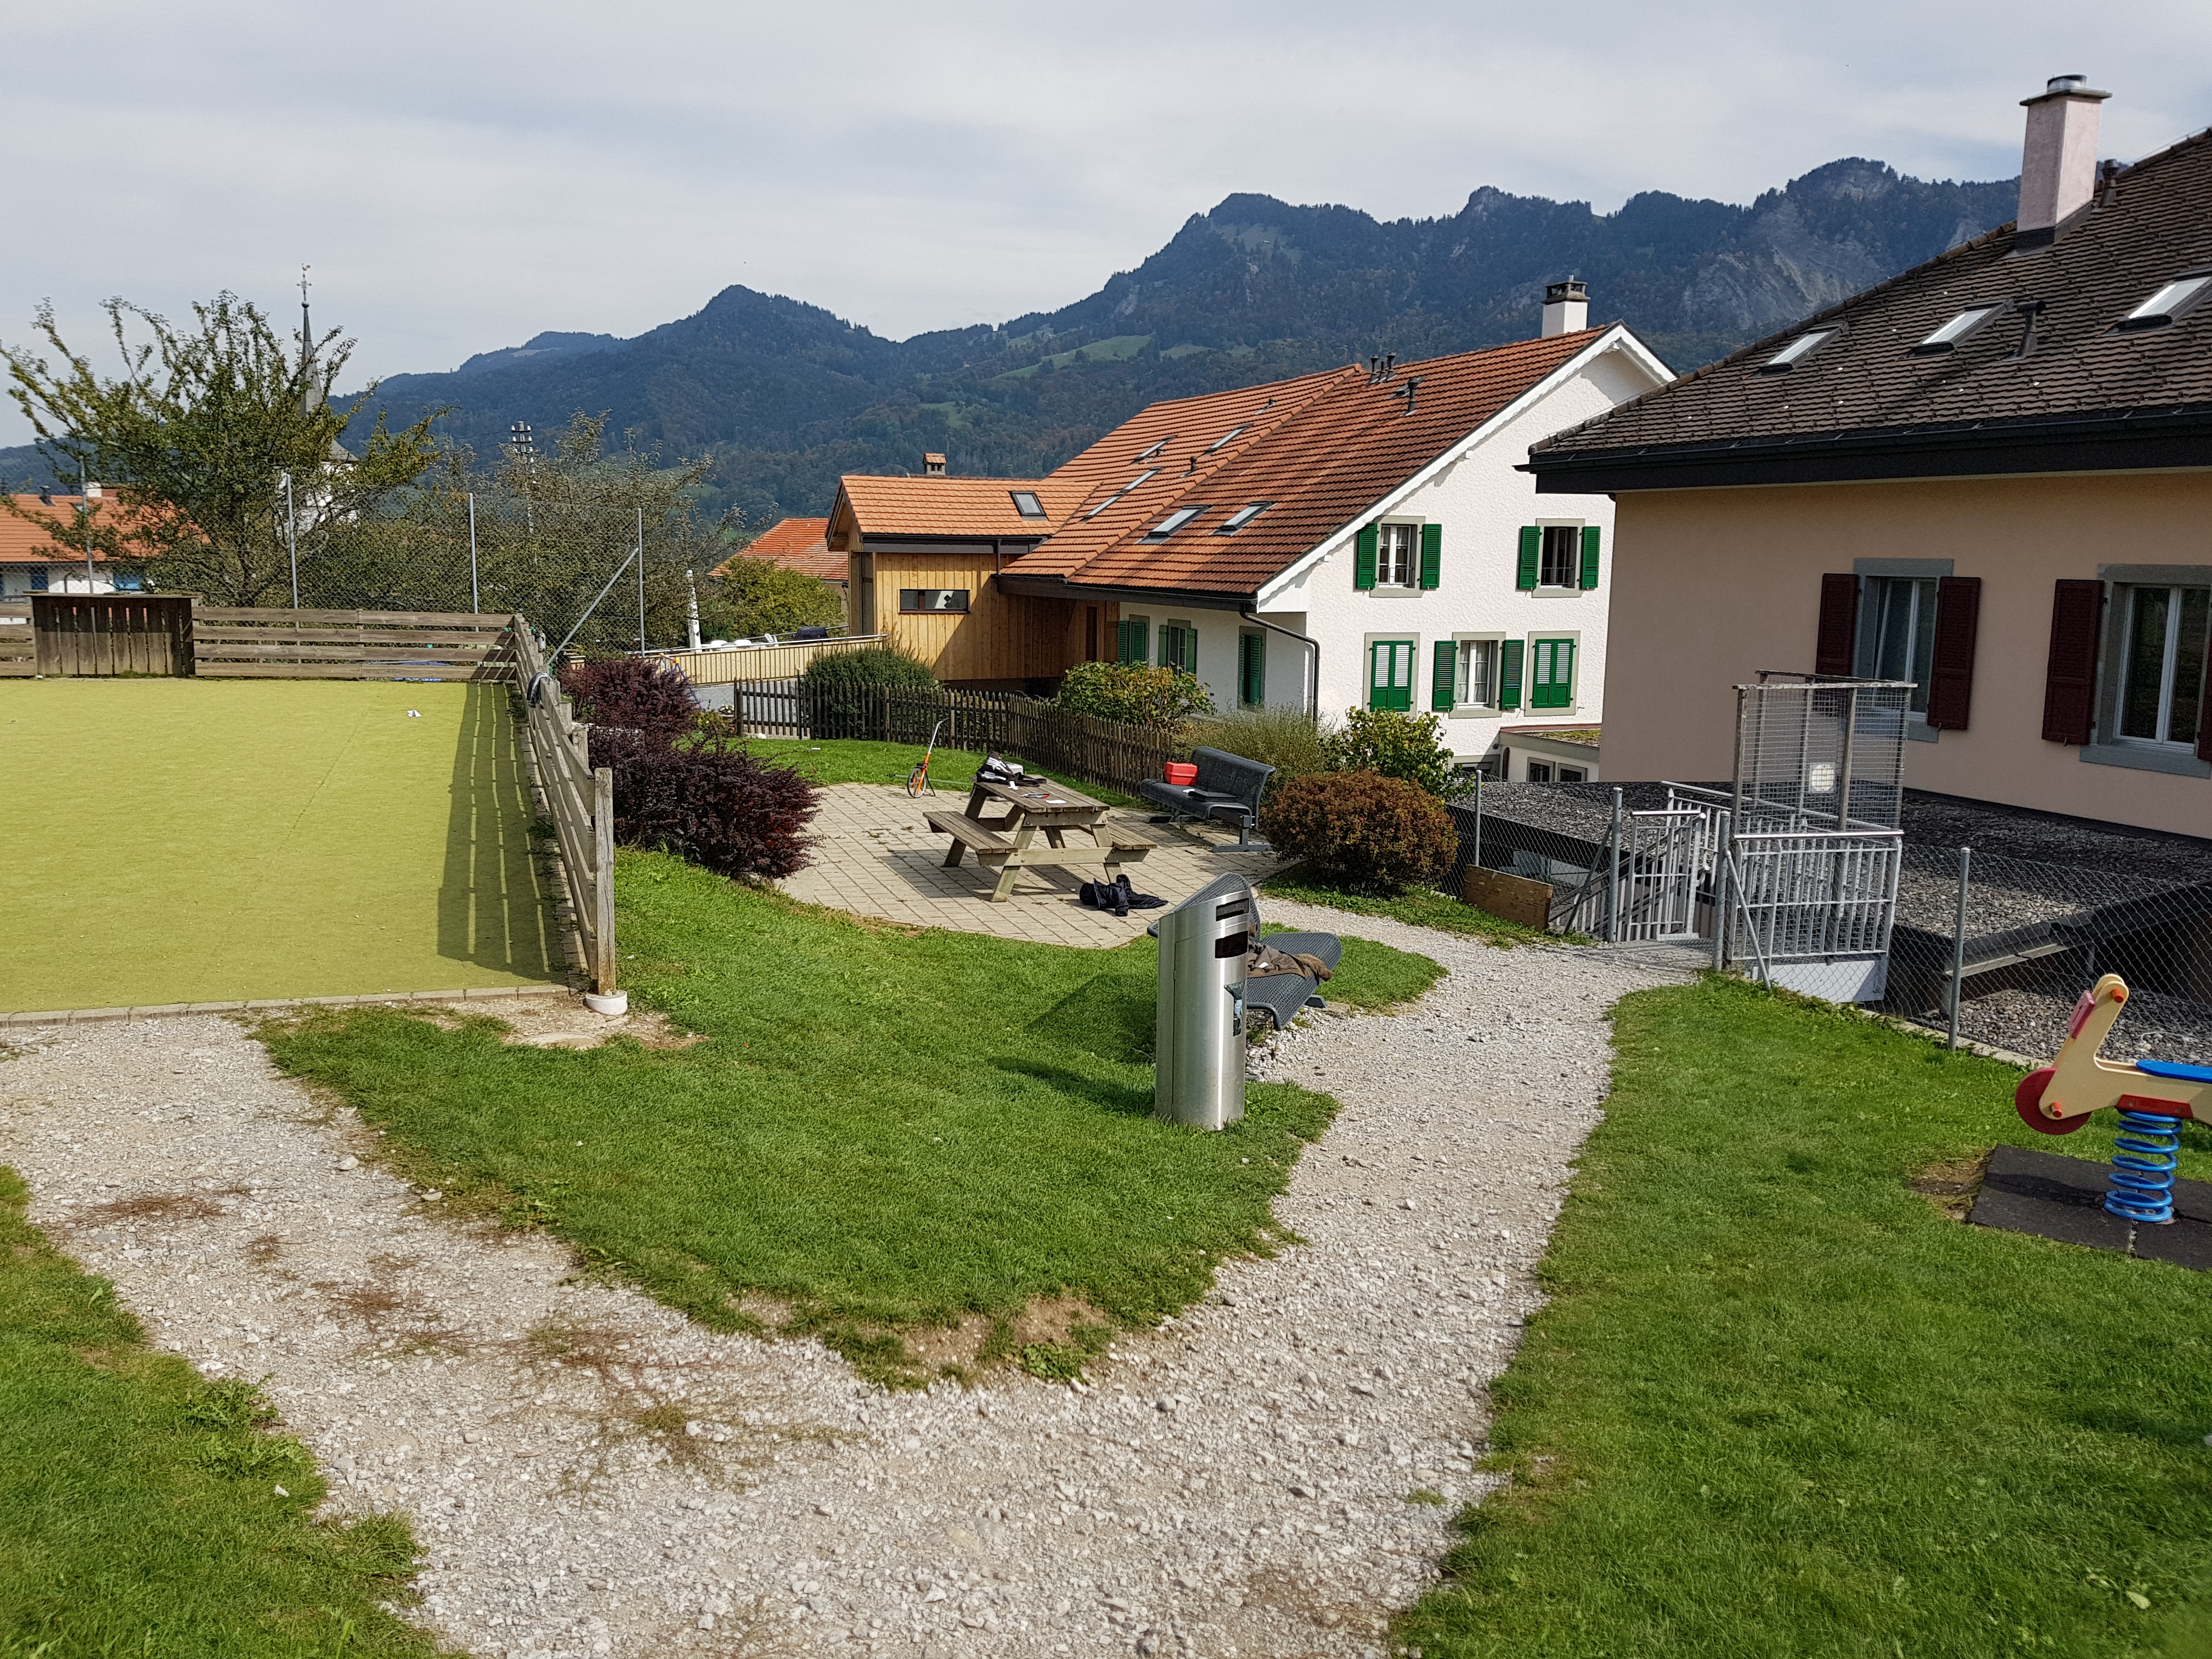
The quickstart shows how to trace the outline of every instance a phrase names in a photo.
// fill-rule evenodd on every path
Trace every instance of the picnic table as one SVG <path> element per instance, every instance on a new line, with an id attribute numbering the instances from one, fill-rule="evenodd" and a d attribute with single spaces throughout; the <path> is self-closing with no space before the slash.
<path id="1" fill-rule="evenodd" d="M 980 866 L 998 871 L 998 882 L 990 896 L 994 902 L 1009 900 L 1018 870 L 1046 866 L 1103 869 L 1109 880 L 1121 864 L 1140 861 L 1158 843 L 1117 835 L 1103 825 L 1108 808 L 1102 803 L 1054 783 L 1011 785 L 977 780 L 964 812 L 934 811 L 923 814 L 933 830 L 952 837 L 942 867 L 957 868 L 967 854 L 973 853 Z M 1088 842 L 1070 846 L 1065 837 L 1070 830 L 1085 831 Z M 985 817 L 994 803 L 1005 809 L 996 816 Z"/>

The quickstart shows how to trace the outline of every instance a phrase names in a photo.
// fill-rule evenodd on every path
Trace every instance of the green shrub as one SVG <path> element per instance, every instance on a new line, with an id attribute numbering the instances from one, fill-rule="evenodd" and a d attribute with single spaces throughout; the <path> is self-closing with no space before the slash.
<path id="1" fill-rule="evenodd" d="M 1194 742 L 1275 767 L 1269 789 L 1278 789 L 1296 778 L 1334 769 L 1329 744 L 1337 732 L 1334 722 L 1318 722 L 1301 710 L 1269 708 L 1247 711 L 1225 719 L 1200 725 L 1192 732 Z"/>
<path id="2" fill-rule="evenodd" d="M 939 683 L 926 665 L 906 652 L 890 646 L 869 646 L 853 651 L 818 653 L 808 664 L 802 678 L 812 735 L 815 739 L 881 738 L 883 732 L 870 718 L 872 710 L 867 693 L 881 690 L 937 690 Z"/>
<path id="3" fill-rule="evenodd" d="M 1212 714 L 1212 700 L 1203 684 L 1185 671 L 1165 666 L 1094 662 L 1078 664 L 1068 671 L 1054 701 L 1059 707 L 1085 715 L 1167 731 L 1184 730 L 1193 717 Z"/>
<path id="4" fill-rule="evenodd" d="M 826 626 L 842 633 L 844 619 L 842 601 L 836 588 L 827 581 L 779 565 L 766 557 L 739 556 L 728 560 L 719 574 L 699 582 L 697 592 L 702 631 L 709 638 L 754 637 L 766 634 L 786 635 L 804 626 Z"/>
<path id="5" fill-rule="evenodd" d="M 1407 888 L 1432 885 L 1449 867 L 1458 843 L 1455 828 L 1443 802 L 1418 785 L 1370 771 L 1310 774 L 1271 792 L 1260 816 L 1261 832 L 1278 852 L 1304 862 L 1314 878 L 1354 894 L 1391 894 Z"/>
<path id="6" fill-rule="evenodd" d="M 1442 798 L 1455 793 L 1455 780 L 1450 749 L 1441 741 L 1442 720 L 1435 714 L 1353 708 L 1348 711 L 1344 726 L 1330 737 L 1333 769 L 1346 772 L 1370 772 L 1410 782 L 1433 796 Z"/>

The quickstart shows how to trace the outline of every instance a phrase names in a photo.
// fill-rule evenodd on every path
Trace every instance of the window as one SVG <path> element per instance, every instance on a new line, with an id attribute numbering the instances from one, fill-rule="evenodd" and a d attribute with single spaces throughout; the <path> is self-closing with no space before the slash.
<path id="1" fill-rule="evenodd" d="M 1221 450 L 1248 429 L 1249 425 L 1240 425 L 1231 428 L 1210 446 L 1204 453 L 1210 454 Z"/>
<path id="2" fill-rule="evenodd" d="M 1573 708 L 1573 663 L 1577 641 L 1568 638 L 1535 639 L 1530 643 L 1531 669 L 1528 688 L 1528 708 L 1534 709 Z"/>
<path id="3" fill-rule="evenodd" d="M 1205 503 L 1176 509 L 1139 538 L 1145 542 L 1158 542 L 1166 539 L 1210 509 Z"/>
<path id="4" fill-rule="evenodd" d="M 1139 463 L 1157 459 L 1165 448 L 1175 441 L 1175 434 L 1170 434 L 1151 445 L 1133 459 Z"/>
<path id="5" fill-rule="evenodd" d="M 1009 492 L 1012 500 L 1019 515 L 1025 519 L 1043 519 L 1048 516 L 1034 490 L 1015 489 Z"/>
<path id="6" fill-rule="evenodd" d="M 137 574 L 125 574 L 117 575 L 112 579 L 115 591 L 125 592 L 138 592 L 143 590 L 143 577 Z"/>
<path id="7" fill-rule="evenodd" d="M 46 567 L 36 567 L 29 571 L 29 592 L 42 592 L 49 591 L 50 572 Z"/>
<path id="8" fill-rule="evenodd" d="M 1094 507 L 1085 515 L 1086 519 L 1094 518 L 1111 506 L 1123 495 L 1138 488 L 1156 474 L 1158 469 L 1148 469 L 1133 478 L 1127 484 L 1110 494 Z"/>
<path id="9" fill-rule="evenodd" d="M 1914 355 L 1929 355 L 1949 352 L 1972 336 L 2004 308 L 2000 305 L 1990 304 L 1967 307 L 1911 349 Z"/>
<path id="10" fill-rule="evenodd" d="M 1909 706 L 1915 714 L 1927 713 L 1936 632 L 1935 623 L 1938 589 L 1937 578 L 1864 577 L 1860 607 L 1856 672 L 1865 678 L 1914 682 Z"/>
<path id="11" fill-rule="evenodd" d="M 2212 270 L 2187 271 L 2166 284 L 2115 326 L 2119 331 L 2142 331 L 2171 325 L 2212 290 Z"/>
<path id="12" fill-rule="evenodd" d="M 1378 526 L 1376 580 L 1378 586 L 1413 587 L 1417 581 L 1419 532 L 1418 525 L 1386 523 Z"/>
<path id="13" fill-rule="evenodd" d="M 1247 504 L 1233 512 L 1214 532 L 1219 535 L 1231 535 L 1246 526 L 1273 503 L 1263 501 Z"/>
<path id="14" fill-rule="evenodd" d="M 969 590 L 903 589 L 900 589 L 900 609 L 902 613 L 964 613 L 969 609 Z"/>
<path id="15" fill-rule="evenodd" d="M 1843 331 L 1839 327 L 1810 331 L 1797 337 L 1760 365 L 1759 372 L 1764 374 L 1777 374 L 1788 372 L 1833 337 Z"/>
<path id="16" fill-rule="evenodd" d="M 1455 702 L 1458 706 L 1487 708 L 1495 705 L 1498 661 L 1500 641 L 1493 640 L 1465 641 L 1459 643 Z"/>
<path id="17" fill-rule="evenodd" d="M 1410 640 L 1376 641 L 1370 645 L 1369 707 L 1373 709 L 1410 710 L 1412 707 L 1413 665 L 1417 641 Z"/>
<path id="18" fill-rule="evenodd" d="M 1266 655 L 1267 638 L 1263 633 L 1244 631 L 1240 633 L 1238 645 L 1237 695 L 1240 706 L 1252 708 L 1263 706 L 1265 700 Z"/>
<path id="19" fill-rule="evenodd" d="M 2120 738 L 2196 747 L 2200 732 L 2209 617 L 2212 617 L 2212 588 L 2142 586 L 2121 589 L 2125 609 L 2116 725 Z"/>
<path id="20" fill-rule="evenodd" d="M 1585 769 L 1572 768 L 1562 766 L 1558 770 L 1558 781 L 1563 783 L 1580 783 L 1587 781 L 1587 772 Z"/>
<path id="21" fill-rule="evenodd" d="M 1159 632 L 1159 665 L 1192 673 L 1195 673 L 1197 641 L 1194 627 L 1186 622 L 1168 621 L 1162 624 Z"/>
<path id="22" fill-rule="evenodd" d="M 1121 619 L 1116 625 L 1116 662 L 1122 664 L 1146 665 L 1149 661 L 1150 624 L 1148 617 L 1131 617 Z"/>
<path id="23" fill-rule="evenodd" d="M 1579 586 L 1582 539 L 1582 526 L 1553 525 L 1543 526 L 1538 580 L 1538 586 L 1565 588 Z"/>
<path id="24" fill-rule="evenodd" d="M 1531 760 L 1526 763 L 1527 781 L 1532 782 L 1549 782 L 1553 781 L 1553 768 L 1550 763 Z"/>

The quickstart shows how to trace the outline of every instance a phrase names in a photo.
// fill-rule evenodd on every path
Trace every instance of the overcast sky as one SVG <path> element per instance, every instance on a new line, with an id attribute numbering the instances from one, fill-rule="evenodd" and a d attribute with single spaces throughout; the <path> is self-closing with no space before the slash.
<path id="1" fill-rule="evenodd" d="M 1577 4 L 1133 3 L 1060 9 L 939 0 L 852 4 L 386 3 L 348 8 L 219 0 L 81 0 L 12 13 L 0 131 L 16 215 L 0 252 L 0 340 L 26 343 L 32 306 L 51 295 L 75 341 L 94 337 L 98 301 L 116 293 L 169 313 L 226 287 L 275 308 L 295 303 L 299 264 L 312 263 L 316 320 L 357 334 L 362 374 L 437 369 L 550 328 L 629 335 L 693 311 L 732 282 L 812 301 L 893 337 L 1066 304 L 1161 246 L 1187 217 L 1236 190 L 1352 205 L 1382 217 L 1449 215 L 1480 185 L 1612 207 L 1644 189 L 1741 201 L 1838 155 L 1869 155 L 1923 177 L 1992 179 L 2017 171 L 2023 97 L 2055 73 L 2082 71 L 2106 90 L 2104 152 L 2130 160 L 2212 123 L 2212 7 L 2200 0 L 1945 5 L 1939 0 L 1860 0 L 1848 7 L 1578 0 Z M 28 435 L 12 407 L 0 413 L 0 444 Z"/>

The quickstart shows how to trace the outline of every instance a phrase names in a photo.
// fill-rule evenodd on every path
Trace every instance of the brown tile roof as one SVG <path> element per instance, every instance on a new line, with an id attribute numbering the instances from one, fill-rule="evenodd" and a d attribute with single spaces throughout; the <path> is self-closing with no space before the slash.
<path id="1" fill-rule="evenodd" d="M 1062 520 L 1080 493 L 1071 483 L 1055 480 L 847 475 L 840 479 L 839 495 L 829 524 L 841 537 L 851 526 L 867 537 L 941 537 L 1036 538 L 1050 532 Z M 1010 492 L 1018 489 L 1034 491 L 1046 512 L 1045 519 L 1025 518 L 1017 510 Z"/>
<path id="2" fill-rule="evenodd" d="M 1054 480 L 1086 484 L 1083 506 L 1063 529 L 1007 569 L 1010 575 L 1060 577 L 1072 584 L 1250 595 L 1607 332 L 1599 328 L 1399 366 L 1389 381 L 1370 386 L 1366 370 L 1353 367 L 1234 392 L 1153 405 L 1054 473 Z M 1139 539 L 1176 507 L 1200 505 L 1208 511 L 1163 543 Z M 1237 508 L 1259 501 L 1274 503 L 1233 536 L 1214 533 Z M 1153 475 L 1118 497 L 1111 495 L 1149 467 Z M 1248 428 L 1218 450 L 1210 447 L 1237 426 Z M 1407 386 L 1419 380 L 1408 410 Z"/>
<path id="3" fill-rule="evenodd" d="M 2202 133 L 2118 173 L 2111 185 L 2045 249 L 2014 257 L 2012 226 L 1992 232 L 1678 381 L 1533 447 L 1530 465 L 1548 489 L 1579 489 L 1784 481 L 1789 477 L 1935 476 L 1954 471 L 2069 470 L 2054 445 L 2108 432 L 2106 465 L 2187 464 L 2185 453 L 2146 461 L 2144 437 L 2174 444 L 2212 410 L 2212 304 L 2202 304 L 2169 327 L 2118 334 L 2113 325 L 2182 270 L 2212 264 L 2212 133 Z M 1987 324 L 1948 354 L 1913 355 L 1911 348 L 1970 306 L 2002 307 Z M 1821 324 L 1844 329 L 1785 373 L 1759 372 L 1784 343 Z M 2021 355 L 2027 325 L 2019 304 L 2038 301 L 2033 354 Z"/>
<path id="4" fill-rule="evenodd" d="M 766 557 L 780 566 L 827 580 L 842 582 L 847 579 L 846 554 L 827 550 L 826 535 L 830 520 L 825 518 L 787 518 L 767 528 L 734 557 Z M 726 572 L 733 560 L 717 567 L 712 574 L 720 575 Z"/>

